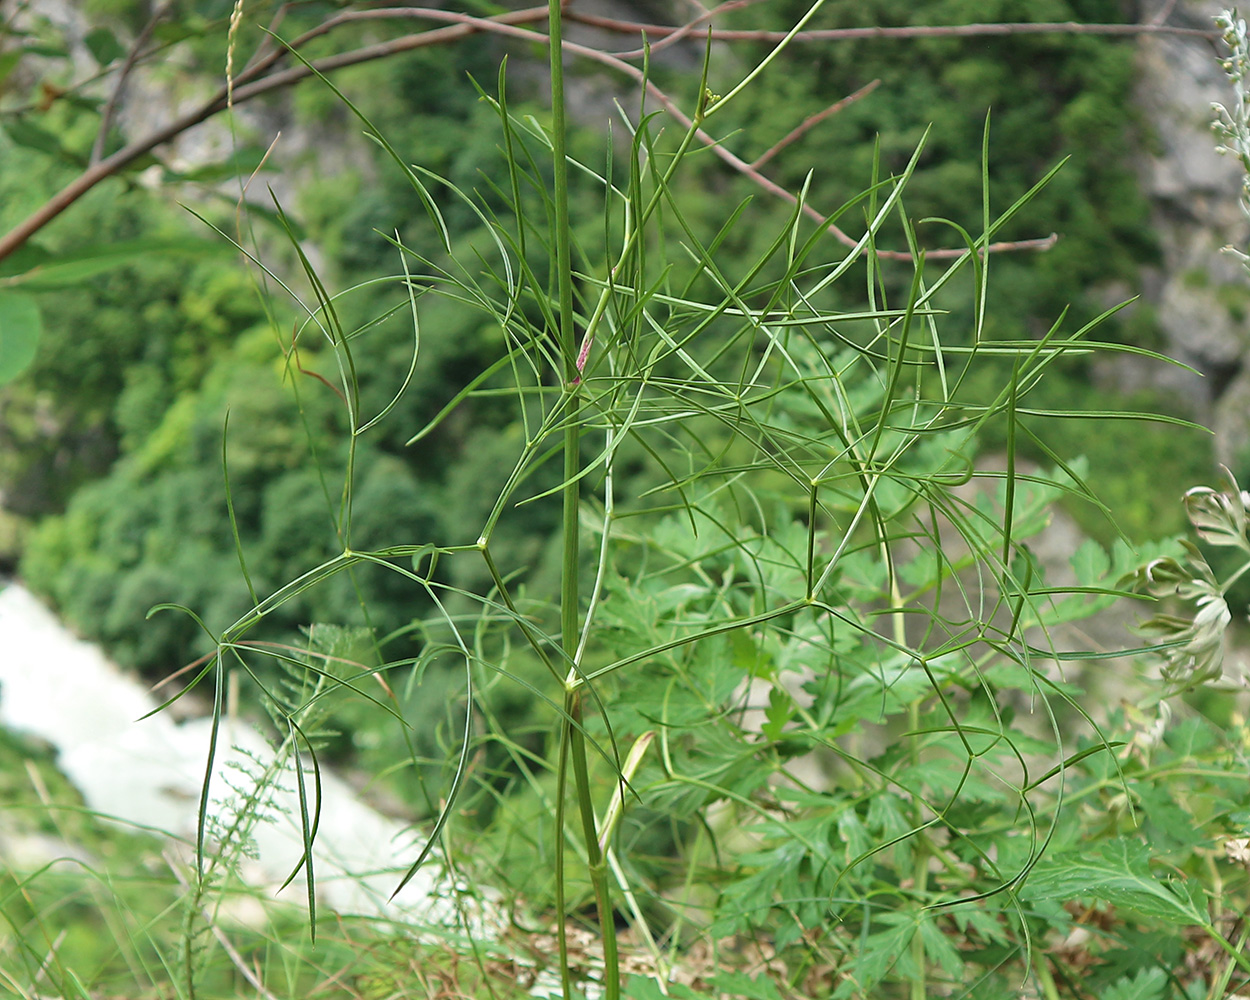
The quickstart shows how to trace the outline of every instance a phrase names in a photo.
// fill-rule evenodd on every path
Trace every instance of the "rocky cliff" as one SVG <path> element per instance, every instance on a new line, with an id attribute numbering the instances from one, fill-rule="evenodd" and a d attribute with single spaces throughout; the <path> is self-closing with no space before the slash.
<path id="1" fill-rule="evenodd" d="M 1122 389 L 1151 384 L 1169 390 L 1192 407 L 1193 416 L 1215 431 L 1217 459 L 1235 469 L 1250 460 L 1250 369 L 1244 364 L 1250 341 L 1250 277 L 1235 258 L 1221 251 L 1226 244 L 1244 248 L 1250 238 L 1250 226 L 1240 204 L 1242 169 L 1233 158 L 1219 155 L 1211 127 L 1213 103 L 1229 103 L 1232 92 L 1213 42 L 1192 36 L 1153 34 L 1138 39 L 1138 80 L 1134 101 L 1142 119 L 1143 142 L 1138 159 L 1140 180 L 1151 201 L 1162 262 L 1142 275 L 1142 308 L 1152 308 L 1165 341 L 1162 351 L 1198 370 L 1199 375 L 1123 357 L 1103 367 L 1101 374 Z M 1177 3 L 1146 0 L 1140 18 L 1185 27 L 1210 28 L 1224 5 L 1200 0 Z"/>

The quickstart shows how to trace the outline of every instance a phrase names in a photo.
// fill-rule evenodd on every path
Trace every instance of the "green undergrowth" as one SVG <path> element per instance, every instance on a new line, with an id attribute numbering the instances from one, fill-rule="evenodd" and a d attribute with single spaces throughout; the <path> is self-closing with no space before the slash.
<path id="1" fill-rule="evenodd" d="M 297 316 L 280 298 L 259 303 L 247 279 L 174 198 L 238 237 L 234 202 L 272 138 L 242 119 L 234 124 L 238 145 L 185 168 L 164 160 L 161 195 L 136 181 L 148 158 L 96 189 L 0 268 L 3 278 L 60 255 L 131 248 L 127 265 L 54 281 L 23 280 L 43 315 L 42 346 L 31 369 L 0 392 L 0 486 L 13 519 L 0 534 L 0 552 L 80 633 L 104 643 L 117 660 L 156 679 L 183 665 L 198 633 L 186 622 L 142 620 L 158 600 L 195 606 L 219 632 L 247 605 L 235 573 L 229 517 L 222 503 L 179 514 L 196 526 L 198 555 L 193 572 L 164 511 L 218 490 L 223 406 L 234 408 L 233 438 L 251 464 L 250 505 L 241 499 L 239 534 L 284 579 L 303 551 L 325 555 L 337 546 L 316 474 L 304 460 L 306 431 L 339 477 L 345 458 L 327 438 L 344 432 L 341 413 L 317 399 L 316 377 L 334 377 L 318 347 L 305 339 L 286 376 L 306 387 L 309 421 L 275 388 L 274 341 L 288 346 Z M 990 336 L 1008 339 L 1035 337 L 1066 305 L 1076 326 L 1098 314 L 1108 286 L 1137 289 L 1140 266 L 1158 262 L 1133 161 L 1144 140 L 1125 103 L 1134 72 L 1131 40 L 1030 34 L 996 38 L 861 39 L 793 46 L 715 119 L 717 139 L 749 161 L 801 122 L 877 78 L 878 89 L 803 134 L 760 168 L 777 183 L 797 193 L 815 165 L 805 200 L 826 213 L 861 192 L 879 142 L 885 172 L 904 168 L 926 128 L 934 126 L 908 190 L 908 214 L 928 245 L 956 246 L 929 217 L 945 217 L 974 232 L 981 214 L 980 135 L 984 112 L 993 106 L 988 183 L 995 203 L 1006 205 L 1063 156 L 1071 160 L 1003 229 L 1002 239 L 1061 234 L 1051 251 L 999 256 L 983 320 Z M 410 244 L 435 245 L 442 237 L 415 190 L 330 92 L 313 81 L 290 92 L 292 127 L 251 182 L 253 247 L 284 276 L 299 268 L 280 223 L 260 193 L 281 167 L 295 233 L 316 246 L 326 280 L 342 289 L 390 273 L 395 258 L 376 232 L 403 231 Z M 507 190 L 493 111 L 468 80 L 489 88 L 504 50 L 514 60 L 508 102 L 518 120 L 549 116 L 541 49 L 480 34 L 343 69 L 334 78 L 401 153 L 501 209 L 491 189 Z M 369 506 L 403 507 L 414 533 L 455 537 L 459 506 L 507 455 L 499 439 L 514 417 L 505 406 L 438 425 L 419 450 L 404 446 L 411 428 L 425 425 L 443 401 L 442 387 L 461 384 L 496 358 L 488 320 L 444 302 L 427 302 L 425 359 L 392 417 L 357 442 L 365 464 L 380 456 L 392 493 Z M 43 52 L 36 72 L 14 73 L 0 110 L 0 219 L 12 225 L 76 176 L 98 132 L 102 101 L 60 51 L 67 43 L 54 21 L 43 21 L 27 43 Z M 1159 447 L 1124 423 L 1069 422 L 1047 431 L 1066 454 L 1085 454 L 1105 471 L 1103 489 L 1128 537 L 1151 540 L 1180 531 L 1172 496 L 1146 487 L 1146 471 L 1163 457 L 1184 483 L 1206 474 L 1207 450 L 1158 427 Z M 670 181 L 687 221 L 709 232 L 722 225 L 725 206 L 752 197 L 751 225 L 731 226 L 717 246 L 717 259 L 739 266 L 757 258 L 784 222 L 789 208 L 701 149 Z M 1125 11 L 1111 0 L 1030 4 L 828 0 L 808 27 L 958 23 L 965 19 L 1117 21 Z M 153 35 L 171 56 L 156 85 L 182 96 L 216 86 L 225 59 L 232 3 L 214 1 L 165 11 Z M 567 136 L 577 160 L 598 167 L 605 156 L 604 118 L 614 122 L 616 157 L 629 145 L 607 98 L 622 97 L 621 79 L 597 63 L 575 60 L 570 85 L 591 107 Z M 88 6 L 99 73 L 114 68 L 142 18 L 141 3 L 101 0 Z M 692 38 L 655 58 L 652 77 L 687 108 L 695 99 L 701 44 Z M 1096 385 L 1075 359 L 1062 377 L 1061 409 L 1155 408 Z M 407 359 L 401 320 L 357 359 L 365 392 Z M 296 641 L 300 623 L 351 618 L 358 603 L 351 587 L 323 589 L 313 607 L 291 608 L 285 640 Z M 314 39 L 316 55 L 417 30 L 411 21 L 368 20 Z M 500 526 L 520 562 L 539 562 L 556 523 L 535 505 L 531 523 Z M 595 241 L 601 229 L 601 193 L 573 180 L 571 223 L 578 241 Z M 786 30 L 805 10 L 781 2 L 725 14 L 725 25 Z M 768 47 L 744 42 L 718 50 L 709 71 L 713 91 L 745 71 Z M 413 617 L 403 601 L 366 579 L 361 585 L 381 632 L 400 628 Z M 1105 339 L 1156 348 L 1159 333 L 1142 311 L 1102 326 Z M 454 197 L 440 204 L 445 223 L 467 241 L 490 242 L 487 225 Z M 265 38 L 262 27 L 280 4 L 248 3 L 234 38 L 240 57 Z M 943 336 L 952 344 L 972 328 L 974 297 L 962 272 Z M 315 28 L 329 8 L 311 4 L 282 9 L 287 37 Z M 863 278 L 825 289 L 840 309 L 858 306 Z M 907 295 L 907 265 L 884 263 L 881 278 L 893 296 Z M 348 328 L 373 315 L 364 292 L 341 305 Z M 1074 503 L 1082 528 L 1108 543 L 1116 532 Z M 887 218 L 878 243 L 905 250 L 905 230 Z M 985 426 L 977 444 L 989 455 L 1003 449 L 996 427 Z M 222 398 L 222 373 L 237 378 L 235 398 Z M 264 358 L 245 348 L 261 328 Z M 1021 453 L 1045 464 L 1045 456 L 1020 441 Z"/>
<path id="2" fill-rule="evenodd" d="M 509 66 L 477 84 L 476 121 L 491 118 L 496 148 L 475 180 L 440 175 L 326 80 L 327 89 L 383 152 L 424 221 L 379 225 L 373 249 L 384 271 L 339 285 L 303 254 L 300 226 L 275 205 L 290 245 L 270 263 L 263 243 L 237 239 L 278 323 L 267 363 L 245 338 L 118 468 L 139 496 L 157 459 L 186 466 L 186 484 L 202 489 L 207 455 L 218 458 L 231 544 L 224 549 L 178 531 L 176 489 L 124 506 L 112 482 L 32 543 L 30 565 L 54 568 L 104 536 L 170 548 L 193 584 L 195 566 L 238 565 L 233 599 L 215 605 L 211 588 L 151 611 L 200 638 L 187 684 L 209 697 L 218 723 L 235 693 L 260 716 L 299 794 L 308 934 L 293 934 L 286 914 L 238 927 L 231 907 L 264 787 L 226 824 L 203 797 L 191 865 L 158 874 L 145 903 L 95 904 L 82 921 L 114 917 L 102 972 L 56 957 L 57 989 L 108 993 L 129 973 L 140 989 L 189 997 L 230 995 L 250 968 L 274 995 L 512 995 L 517 987 L 572 998 L 741 997 L 755 1000 L 1034 996 L 1192 1000 L 1221 997 L 1247 982 L 1247 727 L 1238 707 L 1217 720 L 1201 710 L 1238 690 L 1224 659 L 1230 588 L 1250 565 L 1246 496 L 1232 480 L 1187 492 L 1183 514 L 1204 544 L 1233 554 L 1228 567 L 1179 538 L 1132 547 L 1107 496 L 1104 453 L 1081 453 L 1066 427 L 1123 421 L 1144 440 L 1202 441 L 1201 430 L 1171 415 L 1076 404 L 1061 389 L 1099 355 L 1130 352 L 1155 365 L 1169 360 L 1112 335 L 1114 313 L 1058 308 L 1035 330 L 991 289 L 1026 265 L 988 249 L 1068 183 L 1063 166 L 1045 164 L 1006 191 L 992 170 L 995 121 L 949 141 L 937 129 L 885 135 L 845 169 L 855 182 L 816 222 L 802 212 L 817 181 L 796 178 L 788 216 L 745 200 L 685 201 L 708 176 L 698 130 L 735 129 L 772 57 L 713 74 L 709 47 L 687 128 L 642 105 L 622 105 L 612 147 L 589 157 L 569 137 L 560 53 L 551 58 L 551 115 L 524 114 L 509 102 Z M 362 939 L 317 907 L 318 777 L 347 740 L 378 778 L 423 809 L 422 845 L 394 885 L 405 887 L 424 865 L 446 866 L 507 919 L 497 932 L 428 946 L 424 928 L 395 925 Z M 960 219 L 918 215 L 911 199 L 934 196 L 923 166 L 947 140 L 971 154 L 978 206 Z M 36 944 L 60 921 L 42 903 L 10 920 L 26 995 L 48 975 Z M 1055 558 L 1047 532 L 1060 502 L 1105 528 Z M 13 905 L 65 889 L 52 869 L 14 880 Z M 300 414 L 298 436 L 266 417 L 282 405 Z M 109 566 L 82 588 L 108 600 Z M 223 444 L 207 416 L 231 404 Z"/>
<path id="3" fill-rule="evenodd" d="M 399 886 L 440 857 L 501 894 L 516 924 L 548 937 L 556 993 L 573 996 L 996 996 L 1028 986 L 1052 996 L 1078 982 L 1101 997 L 1148 989 L 1185 997 L 1250 970 L 1225 914 L 1240 903 L 1246 882 L 1220 844 L 1238 833 L 1245 801 L 1233 788 L 1242 753 L 1196 715 L 1173 723 L 1164 699 L 1220 676 L 1214 578 L 1173 542 L 1147 552 L 1088 540 L 1064 564 L 1043 563 L 1031 548 L 1062 498 L 1116 525 L 1097 489 L 1099 468 L 1068 453 L 1051 422 L 1121 418 L 1048 400 L 1040 388 L 1059 369 L 1104 351 L 1152 352 L 1103 339 L 1103 320 L 1058 317 L 1045 335 L 1020 340 L 993 328 L 988 302 L 998 258 L 982 251 L 1057 173 L 1000 206 L 990 195 L 988 123 L 982 142 L 982 216 L 975 236 L 953 223 L 929 223 L 967 252 L 928 263 L 906 204 L 928 137 L 900 167 L 874 159 L 863 191 L 836 213 L 858 242 L 849 250 L 796 211 L 743 262 L 718 256 L 731 232 L 756 225 L 751 204 L 728 206 L 721 222 L 685 216 L 676 179 L 702 163 L 693 132 L 663 134 L 647 115 L 625 113 L 629 158 L 584 164 L 564 147 L 556 60 L 556 113 L 550 123 L 511 114 L 504 71 L 483 100 L 496 111 L 505 181 L 469 192 L 394 154 L 439 239 L 417 244 L 395 231 L 389 277 L 334 293 L 306 260 L 301 337 L 319 338 L 346 422 L 346 475 L 332 510 L 343 548 L 275 590 L 256 583 L 262 563 L 241 538 L 238 550 L 255 605 L 218 634 L 206 681 L 238 673 L 315 774 L 322 722 L 338 699 L 366 695 L 386 727 L 408 740 L 405 699 L 438 698 L 446 709 L 446 766 L 439 772 L 414 745 L 387 770 L 419 786 L 435 825 Z M 441 525 L 446 535 L 395 529 L 381 546 L 355 534 L 371 510 L 355 465 L 357 444 L 397 422 L 448 304 L 484 318 L 497 360 L 446 389 L 431 420 L 400 427 L 417 452 L 443 422 L 512 419 L 508 432 L 480 445 L 493 460 Z M 349 656 L 277 654 L 288 681 L 270 684 L 269 616 L 366 571 L 392 579 L 426 609 L 415 624 Z M 1098 676 L 1113 661 L 1078 625 L 1130 597 L 1166 594 L 1197 601 L 1197 616 L 1155 615 L 1156 646 L 1125 633 L 1114 670 L 1165 652 L 1164 678 L 1137 689 Z M 361 366 L 387 317 L 410 323 L 410 363 L 376 375 Z M 526 559 L 508 532 L 548 517 L 553 541 Z M 880 263 L 874 249 L 888 231 L 913 250 L 912 265 Z M 460 244 L 442 204 L 473 212 L 485 228 Z M 702 97 L 697 118 L 707 129 L 738 92 Z M 592 192 L 601 200 L 597 232 L 568 213 Z M 1177 973 L 1177 960 L 1199 961 L 1188 934 L 1215 949 L 1200 971 Z M 978 464 L 980 437 L 1001 439 L 1006 460 Z M 1128 418 L 1161 424 L 1193 434 L 1183 420 L 1157 415 Z M 458 672 L 458 696 L 426 682 Z M 361 113 L 362 126 L 388 151 L 388 139 Z M 1127 700 L 1123 716 L 1095 702 Z M 316 812 L 301 817 L 311 842 Z"/>

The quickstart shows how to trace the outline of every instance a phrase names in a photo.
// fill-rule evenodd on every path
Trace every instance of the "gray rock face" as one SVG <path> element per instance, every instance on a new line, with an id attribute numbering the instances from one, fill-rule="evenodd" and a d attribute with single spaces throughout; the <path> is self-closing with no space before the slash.
<path id="1" fill-rule="evenodd" d="M 1250 225 L 1241 207 L 1242 169 L 1234 158 L 1217 153 L 1217 140 L 1211 128 L 1213 103 L 1230 103 L 1233 91 L 1219 64 L 1219 54 L 1213 42 L 1192 36 L 1146 35 L 1138 40 L 1139 78 L 1134 98 L 1149 135 L 1139 161 L 1140 178 L 1153 206 L 1155 227 L 1164 259 L 1158 271 L 1144 275 L 1144 299 L 1153 306 L 1166 341 L 1165 352 L 1198 370 L 1201 376 L 1149 364 L 1149 375 L 1138 360 L 1117 360 L 1106 374 L 1123 387 L 1147 384 L 1173 392 L 1191 404 L 1194 417 L 1215 429 L 1217 458 L 1234 465 L 1250 440 L 1250 373 L 1243 366 L 1250 340 L 1250 276 L 1236 259 L 1221 251 L 1226 244 L 1244 248 L 1250 239 Z M 1207 0 L 1184 0 L 1174 5 L 1161 0 L 1143 2 L 1140 18 L 1147 21 L 1166 12 L 1169 24 L 1209 29 L 1225 5 Z"/>
<path id="2" fill-rule="evenodd" d="M 1217 63 L 1213 46 L 1204 40 L 1185 36 L 1143 35 L 1138 45 L 1139 84 L 1135 99 L 1154 129 L 1155 148 L 1141 162 L 1141 175 L 1148 193 L 1162 205 L 1167 204 L 1175 213 L 1205 224 L 1236 225 L 1240 220 L 1235 197 L 1241 186 L 1238 165 L 1214 153 L 1215 143 L 1210 127 L 1212 102 L 1225 100 L 1229 83 Z M 1221 5 L 1195 2 L 1192 8 L 1209 8 L 1194 26 L 1209 27 Z"/>

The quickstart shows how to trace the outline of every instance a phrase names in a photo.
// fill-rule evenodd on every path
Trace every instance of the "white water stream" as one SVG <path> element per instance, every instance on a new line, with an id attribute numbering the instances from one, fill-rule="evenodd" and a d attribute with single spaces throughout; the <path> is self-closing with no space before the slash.
<path id="1" fill-rule="evenodd" d="M 32 595 L 17 583 L 0 584 L 0 726 L 39 738 L 57 748 L 60 769 L 82 793 L 88 808 L 126 823 L 164 831 L 184 842 L 194 842 L 200 790 L 205 771 L 210 737 L 209 719 L 177 723 L 166 712 L 142 719 L 158 704 L 148 690 L 108 661 L 98 648 L 75 637 Z M 340 913 L 409 919 L 425 924 L 456 925 L 454 907 L 436 864 L 423 868 L 392 902 L 388 899 L 423 844 L 422 834 L 367 807 L 341 778 L 322 772 L 320 825 L 314 850 L 319 902 Z M 258 857 L 244 873 L 255 887 L 274 889 L 286 878 L 303 853 L 295 776 L 289 772 L 274 795 L 273 822 L 259 823 L 254 834 Z M 272 759 L 271 747 L 248 725 L 223 723 L 211 789 L 212 800 L 224 801 L 249 778 L 239 766 Z M 301 875 L 277 897 L 299 903 L 306 892 Z M 310 797 L 314 786 L 310 776 L 306 783 Z"/>

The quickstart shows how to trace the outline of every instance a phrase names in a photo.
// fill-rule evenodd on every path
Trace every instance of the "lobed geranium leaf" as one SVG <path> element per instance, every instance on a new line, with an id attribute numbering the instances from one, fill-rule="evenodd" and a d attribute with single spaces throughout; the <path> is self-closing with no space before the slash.
<path id="1" fill-rule="evenodd" d="M 1095 849 L 1075 850 L 1045 859 L 1034 868 L 1020 893 L 1022 899 L 1033 901 L 1065 901 L 1086 898 L 1101 900 L 1144 917 L 1180 926 L 1204 926 L 1208 923 L 1203 889 L 1178 877 L 1159 879 L 1150 870 L 1151 852 L 1145 843 L 1122 836 L 1101 844 Z"/>

